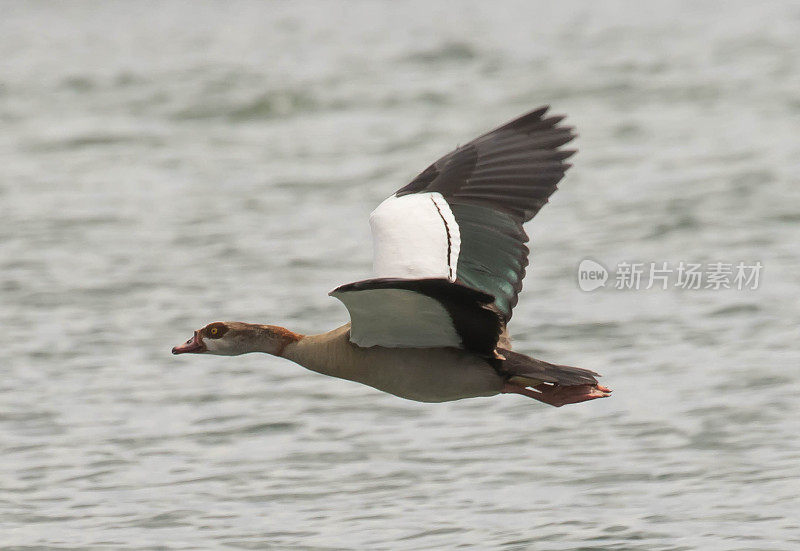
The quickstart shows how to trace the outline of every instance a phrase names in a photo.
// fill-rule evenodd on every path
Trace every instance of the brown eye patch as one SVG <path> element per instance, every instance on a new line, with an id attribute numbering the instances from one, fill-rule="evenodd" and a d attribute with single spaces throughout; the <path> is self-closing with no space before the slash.
<path id="1" fill-rule="evenodd" d="M 207 337 L 212 339 L 216 339 L 220 338 L 228 331 L 228 327 L 223 323 L 219 322 L 214 323 L 210 324 L 205 328 L 204 332 Z"/>

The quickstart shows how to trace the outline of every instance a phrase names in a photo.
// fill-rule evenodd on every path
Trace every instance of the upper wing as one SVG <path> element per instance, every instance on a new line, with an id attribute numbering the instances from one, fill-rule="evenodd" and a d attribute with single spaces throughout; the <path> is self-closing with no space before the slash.
<path id="1" fill-rule="evenodd" d="M 576 151 L 558 149 L 574 138 L 572 127 L 559 126 L 562 116 L 544 117 L 548 107 L 542 107 L 526 114 L 480 137 L 442 157 L 378 207 L 370 217 L 374 243 L 374 270 L 379 277 L 445 277 L 494 296 L 497 308 L 508 320 L 517 301 L 528 262 L 527 235 L 521 225 L 533 217 L 548 200 L 569 167 L 564 161 Z"/>
<path id="2" fill-rule="evenodd" d="M 571 128 L 557 125 L 563 117 L 545 117 L 546 106 L 520 117 L 468 143 L 436 161 L 411 182 L 382 203 L 370 216 L 374 251 L 374 271 L 377 279 L 345 285 L 330 293 L 346 305 L 351 315 L 351 341 L 360 346 L 421 347 L 453 346 L 491 355 L 516 303 L 528 261 L 527 236 L 522 226 L 547 202 L 569 165 L 563 161 L 575 152 L 557 149 L 574 137 Z"/>

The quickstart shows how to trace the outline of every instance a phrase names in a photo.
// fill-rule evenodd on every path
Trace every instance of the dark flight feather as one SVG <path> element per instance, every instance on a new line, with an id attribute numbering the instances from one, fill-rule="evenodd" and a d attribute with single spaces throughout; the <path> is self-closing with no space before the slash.
<path id="1" fill-rule="evenodd" d="M 576 151 L 557 149 L 575 138 L 571 127 L 560 126 L 563 116 L 545 117 L 548 107 L 541 107 L 507 123 L 444 156 L 431 165 L 406 186 L 396 192 L 398 197 L 414 193 L 439 192 L 451 207 L 461 234 L 461 247 L 456 274 L 458 282 L 494 296 L 496 307 L 507 322 L 516 304 L 528 262 L 527 236 L 522 225 L 533 217 L 547 202 L 570 165 L 563 162 Z"/>

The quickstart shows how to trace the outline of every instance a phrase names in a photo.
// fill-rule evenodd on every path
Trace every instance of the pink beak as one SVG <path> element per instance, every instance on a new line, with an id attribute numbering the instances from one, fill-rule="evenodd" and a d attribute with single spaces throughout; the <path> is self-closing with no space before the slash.
<path id="1" fill-rule="evenodd" d="M 197 353 L 204 352 L 206 348 L 199 335 L 199 331 L 195 331 L 193 337 L 189 339 L 186 343 L 177 346 L 172 349 L 172 353 L 176 355 L 186 353 Z"/>

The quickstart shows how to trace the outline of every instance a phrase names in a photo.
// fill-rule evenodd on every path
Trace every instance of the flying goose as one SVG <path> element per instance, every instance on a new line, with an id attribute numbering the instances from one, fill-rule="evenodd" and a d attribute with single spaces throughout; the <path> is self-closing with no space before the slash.
<path id="1" fill-rule="evenodd" d="M 507 329 L 528 264 L 527 236 L 523 228 L 548 200 L 570 164 L 563 162 L 576 151 L 559 149 L 574 138 L 571 127 L 559 125 L 564 116 L 546 116 L 547 105 L 523 115 L 445 155 L 377 207 L 370 216 L 374 255 L 374 278 L 343 285 L 328 293 L 342 302 L 350 313 L 351 322 L 322 335 L 302 335 L 279 326 L 232 322 L 214 322 L 198 330 L 187 342 L 171 349 L 173 354 L 200 353 L 231 356 L 258 351 L 285 358 L 316 372 L 361 383 L 403 398 L 424 402 L 440 402 L 505 393 L 519 394 L 556 406 L 610 396 L 610 389 L 598 384 L 597 373 L 586 369 L 547 363 L 512 351 Z"/>

